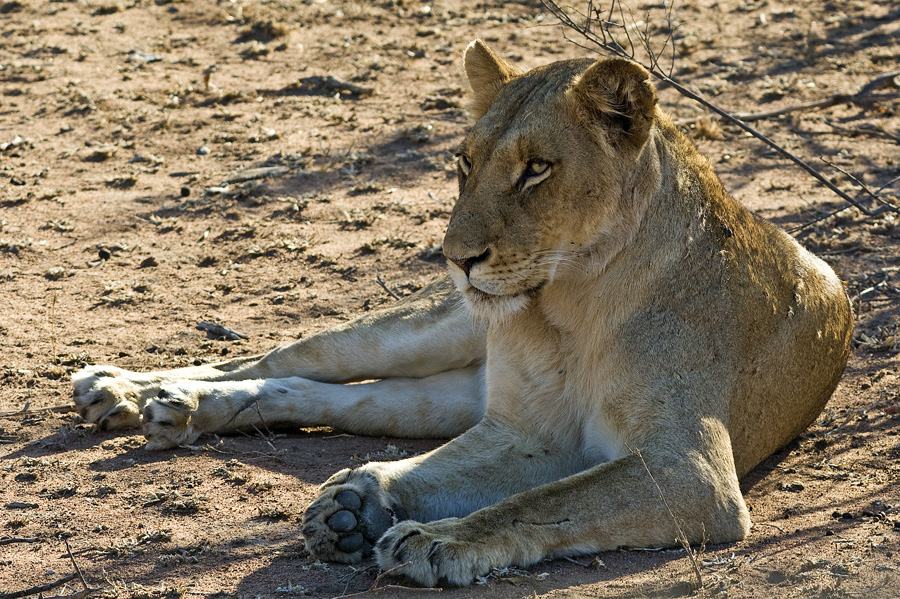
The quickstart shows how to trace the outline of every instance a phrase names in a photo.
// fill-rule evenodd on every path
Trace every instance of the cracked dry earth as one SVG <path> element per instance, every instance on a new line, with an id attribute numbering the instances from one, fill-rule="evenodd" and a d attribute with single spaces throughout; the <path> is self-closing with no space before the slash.
<path id="1" fill-rule="evenodd" d="M 233 0 L 0 0 L 0 412 L 67 404 L 70 373 L 87 363 L 110 363 L 134 370 L 181 366 L 264 351 L 394 301 L 379 282 L 398 295 L 407 295 L 441 272 L 440 242 L 455 197 L 454 150 L 466 129 L 460 51 L 475 37 L 483 37 L 505 58 L 524 68 L 582 54 L 540 3 L 460 0 Z M 446 597 L 667 597 L 684 595 L 746 597 L 896 597 L 900 592 L 900 459 L 898 380 L 900 340 L 900 231 L 893 211 L 872 216 L 851 209 L 799 230 L 843 203 L 833 194 L 738 129 L 701 119 L 703 110 L 665 87 L 660 101 L 688 129 L 734 195 L 750 209 L 780 224 L 833 266 L 846 283 L 858 315 L 851 363 L 827 410 L 810 429 L 747 476 L 742 485 L 755 522 L 749 537 L 738 544 L 704 547 L 697 557 L 703 585 L 698 591 L 684 551 L 619 551 L 499 571 L 469 588 L 444 590 Z M 0 539 L 27 538 L 35 542 L 0 544 L 0 595 L 47 584 L 75 572 L 64 539 L 96 596 L 137 597 L 331 597 L 370 589 L 376 570 L 317 563 L 305 552 L 298 536 L 301 515 L 324 479 L 341 468 L 372 459 L 394 459 L 431 449 L 437 442 L 356 437 L 325 429 L 202 438 L 197 447 L 147 453 L 140 434 L 94 432 L 71 413 L 43 412 L 0 417 Z M 676 4 L 675 76 L 719 105 L 735 112 L 765 111 L 852 92 L 899 65 L 900 10 L 894 0 L 737 1 L 685 0 Z M 757 128 L 827 174 L 833 182 L 869 207 L 898 200 L 900 112 L 895 81 L 862 104 L 842 104 L 760 120 Z M 631 6 L 641 21 L 663 24 L 660 4 L 636 1 Z M 217 322 L 248 337 L 232 341 L 196 328 L 197 322 Z M 82 588 L 77 578 L 44 594 L 68 595 Z M 409 591 L 388 588 L 380 597 L 405 597 Z"/>

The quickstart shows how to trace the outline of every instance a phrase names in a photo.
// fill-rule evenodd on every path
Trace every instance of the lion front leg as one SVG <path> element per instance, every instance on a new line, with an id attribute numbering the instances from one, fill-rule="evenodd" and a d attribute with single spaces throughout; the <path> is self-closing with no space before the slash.
<path id="1" fill-rule="evenodd" d="M 308 549 L 319 559 L 353 563 L 370 553 L 375 543 L 390 526 L 400 520 L 410 520 L 393 527 L 391 531 L 403 526 L 423 526 L 418 523 L 467 515 L 511 495 L 583 469 L 585 465 L 578 452 L 561 439 L 527 433 L 491 419 L 485 419 L 458 438 L 429 453 L 396 462 L 373 462 L 354 470 L 345 470 L 336 474 L 323 485 L 319 496 L 307 510 L 304 519 L 303 532 Z M 346 503 L 348 498 L 362 507 Z"/>
<path id="2" fill-rule="evenodd" d="M 406 521 L 391 527 L 375 545 L 380 568 L 387 570 L 406 564 L 399 573 L 423 585 L 466 585 L 495 568 L 513 565 L 527 566 L 546 558 L 628 547 L 678 546 L 683 534 L 690 544 L 730 542 L 743 538 L 749 530 L 749 515 L 738 488 L 736 473 L 724 463 L 684 453 L 677 455 L 647 451 L 644 457 L 629 455 L 555 482 L 519 493 L 461 519 L 452 518 L 429 523 Z M 649 476 L 645 462 L 654 476 Z"/>

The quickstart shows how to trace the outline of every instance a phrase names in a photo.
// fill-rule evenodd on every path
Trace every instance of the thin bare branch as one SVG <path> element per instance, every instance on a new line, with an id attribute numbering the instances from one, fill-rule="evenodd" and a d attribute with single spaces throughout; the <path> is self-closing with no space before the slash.
<path id="1" fill-rule="evenodd" d="M 852 128 L 842 126 L 826 120 L 825 124 L 832 128 L 837 133 L 850 136 L 864 135 L 874 137 L 879 137 L 892 140 L 896 143 L 900 144 L 900 135 L 886 131 L 881 125 L 875 125 L 869 128 L 858 127 Z"/>
<path id="2" fill-rule="evenodd" d="M 84 576 L 72 552 L 67 538 L 63 538 L 64 543 L 69 557 L 82 584 L 85 590 L 91 589 L 90 585 L 86 581 Z"/>
<path id="3" fill-rule="evenodd" d="M 34 414 L 49 413 L 65 413 L 74 412 L 76 408 L 72 404 L 29 409 L 30 402 L 25 405 L 21 410 L 0 412 L 0 418 L 4 418 L 20 416 L 25 416 Z"/>
<path id="4" fill-rule="evenodd" d="M 396 300 L 400 300 L 401 299 L 396 293 L 392 291 L 382 279 L 379 274 L 376 274 L 376 280 L 381 287 L 393 298 Z"/>
<path id="5" fill-rule="evenodd" d="M 897 176 L 889 181 L 878 189 L 875 192 L 876 195 L 888 188 L 899 181 L 900 181 L 900 176 Z"/>
<path id="6" fill-rule="evenodd" d="M 876 201 L 886 206 L 890 207 L 893 211 L 897 211 L 897 207 L 879 196 L 868 188 L 861 180 L 849 172 L 823 157 L 819 157 L 823 162 L 848 177 L 862 189 L 866 193 Z"/>
<path id="7" fill-rule="evenodd" d="M 9 544 L 22 543 L 34 543 L 43 541 L 39 538 L 7 538 L 5 539 L 0 539 L 0 546 Z"/>
<path id="8" fill-rule="evenodd" d="M 834 193 L 869 216 L 882 213 L 886 207 L 873 211 L 832 183 L 813 167 L 740 119 L 688 89 L 670 76 L 661 71 L 655 66 L 652 51 L 650 64 L 642 64 L 655 77 L 671 86 L 684 96 L 695 101 L 763 142 L 781 155 L 801 168 Z M 565 26 L 574 30 L 600 50 L 620 57 L 634 59 L 626 54 L 618 44 L 612 44 L 607 42 L 573 21 L 569 14 L 553 0 L 542 0 L 543 5 Z M 892 85 L 896 81 L 896 77 L 882 79 Z M 650 43 L 644 39 L 645 46 Z M 894 212 L 899 210 L 893 207 Z"/>
<path id="9" fill-rule="evenodd" d="M 649 468 L 640 451 L 635 449 L 628 448 L 631 453 L 639 458 L 648 476 L 658 491 L 659 496 L 667 511 L 676 529 L 678 542 L 681 544 L 689 559 L 696 581 L 696 589 L 702 588 L 703 584 L 702 574 L 700 568 L 697 557 L 691 547 L 690 542 L 679 523 L 674 513 L 669 505 L 663 492 Z"/>
<path id="10" fill-rule="evenodd" d="M 53 582 L 43 585 L 33 587 L 19 591 L 0 594 L 0 599 L 17 599 L 33 595 L 37 595 L 53 589 L 66 583 L 74 579 L 77 575 L 76 573 L 72 573 Z"/>
<path id="11" fill-rule="evenodd" d="M 200 321 L 196 326 L 196 328 L 207 332 L 214 336 L 221 337 L 231 340 L 236 340 L 247 339 L 248 335 L 231 330 L 218 323 Z"/>
<path id="12" fill-rule="evenodd" d="M 868 107 L 876 102 L 881 101 L 897 99 L 900 94 L 876 94 L 859 92 L 854 94 L 838 93 L 826 98 L 772 110 L 752 113 L 734 113 L 732 116 L 745 122 L 751 122 L 770 119 L 795 112 L 824 109 L 841 104 L 852 104 L 864 107 Z M 679 120 L 675 124 L 682 125 L 689 124 L 706 117 L 701 116 L 690 119 Z"/>
<path id="13" fill-rule="evenodd" d="M 345 599 L 369 596 L 390 590 L 395 590 L 407 592 L 424 592 L 429 593 L 438 592 L 442 592 L 442 588 L 422 587 L 410 587 L 398 585 L 392 585 L 378 586 L 382 579 L 399 571 L 400 570 L 409 566 L 411 562 L 405 562 L 378 575 L 370 588 L 364 591 L 347 595 L 341 595 L 332 599 Z"/>

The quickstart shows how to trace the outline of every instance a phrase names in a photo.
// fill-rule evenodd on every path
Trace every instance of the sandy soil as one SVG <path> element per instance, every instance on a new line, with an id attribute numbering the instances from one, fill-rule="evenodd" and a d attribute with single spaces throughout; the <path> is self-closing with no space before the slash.
<path id="1" fill-rule="evenodd" d="M 452 151 L 466 130 L 459 54 L 469 40 L 481 36 L 506 58 L 526 68 L 587 52 L 566 41 L 562 30 L 539 3 L 465 0 L 244 0 L 217 2 L 155 0 L 0 0 L 0 412 L 65 404 L 70 396 L 69 374 L 86 363 L 111 363 L 135 370 L 171 367 L 260 352 L 394 301 L 378 284 L 377 276 L 399 295 L 411 293 L 441 271 L 440 242 L 455 195 Z M 305 553 L 297 533 L 299 519 L 319 483 L 336 470 L 367 459 L 388 459 L 427 450 L 436 443 L 355 437 L 317 428 L 275 436 L 205 437 L 199 449 L 146 453 L 141 435 L 95 433 L 70 413 L 44 413 L 0 417 L 0 594 L 43 585 L 75 572 L 65 541 L 88 583 L 110 596 L 331 597 L 370 589 L 376 570 L 316 563 Z M 755 524 L 745 542 L 704 548 L 697 557 L 703 579 L 700 597 L 896 597 L 900 592 L 900 458 L 898 385 L 900 229 L 892 211 L 870 217 L 854 209 L 798 231 L 842 202 L 799 170 L 735 128 L 687 124 L 738 200 L 784 227 L 833 266 L 846 282 L 859 314 L 853 352 L 844 380 L 819 422 L 742 481 Z M 769 110 L 855 91 L 882 73 L 896 70 L 900 53 L 900 11 L 893 0 L 778 1 L 681 1 L 674 75 L 723 107 L 738 112 Z M 864 190 L 898 203 L 900 111 L 895 83 L 863 105 L 845 104 L 759 121 L 758 128 L 817 167 L 869 208 L 879 206 Z M 692 572 L 685 551 L 620 551 L 495 573 L 479 585 L 443 592 L 449 597 L 667 597 L 691 593 Z M 665 88 L 660 100 L 680 120 L 704 115 L 698 106 Z M 250 336 L 243 341 L 222 341 L 196 329 L 198 321 L 216 321 Z M 635 12 L 661 24 L 660 4 L 634 3 Z M 83 587 L 77 578 L 44 594 L 72 594 Z M 411 592 L 394 589 L 379 596 L 405 596 Z M 346 84 L 328 85 L 329 74 Z"/>

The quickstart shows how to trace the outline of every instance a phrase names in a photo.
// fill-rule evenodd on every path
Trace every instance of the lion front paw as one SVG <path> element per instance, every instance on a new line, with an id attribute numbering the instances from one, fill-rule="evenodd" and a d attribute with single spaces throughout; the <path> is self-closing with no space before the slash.
<path id="1" fill-rule="evenodd" d="M 380 567 L 385 571 L 400 567 L 397 574 L 429 587 L 438 585 L 461 586 L 467 585 L 480 576 L 487 574 L 491 568 L 502 564 L 491 564 L 490 556 L 482 554 L 485 547 L 459 539 L 455 532 L 460 520 L 456 518 L 449 518 L 425 524 L 413 521 L 402 522 L 389 529 L 376 545 L 376 553 Z"/>
<path id="2" fill-rule="evenodd" d="M 185 384 L 162 385 L 157 396 L 147 402 L 143 410 L 143 433 L 147 440 L 146 449 L 155 450 L 166 449 L 193 443 L 203 431 L 198 429 L 193 421 L 193 417 L 199 406 L 200 397 L 198 391 Z"/>
<path id="3" fill-rule="evenodd" d="M 302 532 L 308 549 L 317 559 L 345 563 L 356 563 L 371 553 L 376 542 L 397 520 L 403 517 L 401 508 L 393 506 L 374 475 L 363 470 L 346 470 L 336 474 L 324 484 L 319 496 L 305 512 Z"/>
<path id="4" fill-rule="evenodd" d="M 72 378 L 73 386 L 73 401 L 78 412 L 85 421 L 97 424 L 100 429 L 117 429 L 138 427 L 141 423 L 139 404 L 140 400 L 140 390 L 124 376 L 128 372 L 112 366 L 89 366 L 74 374 Z"/>

